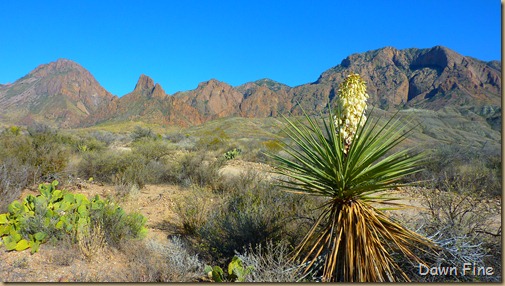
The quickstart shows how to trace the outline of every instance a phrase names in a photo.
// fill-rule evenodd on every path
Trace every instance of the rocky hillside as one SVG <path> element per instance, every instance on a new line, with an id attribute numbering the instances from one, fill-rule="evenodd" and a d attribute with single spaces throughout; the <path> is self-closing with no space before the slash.
<path id="1" fill-rule="evenodd" d="M 69 60 L 61 59 L 49 64 L 41 65 L 24 77 L 11 84 L 0 86 L 0 120 L 22 124 L 30 124 L 34 122 L 45 122 L 63 127 L 69 127 L 78 126 L 88 117 L 93 115 L 99 107 L 106 105 L 115 97 L 104 89 L 88 71 L 78 64 Z"/>
<path id="2" fill-rule="evenodd" d="M 183 101 L 172 96 L 167 95 L 160 84 L 155 84 L 152 78 L 145 75 L 141 75 L 133 91 L 120 98 L 116 97 L 107 104 L 102 105 L 95 111 L 94 115 L 84 120 L 82 125 L 87 126 L 106 121 L 116 122 L 127 121 L 142 121 L 148 123 L 153 123 L 166 125 L 171 124 L 185 126 L 202 123 L 203 121 L 198 111 L 194 108 L 188 105 Z"/>
<path id="3" fill-rule="evenodd" d="M 460 55 L 445 47 L 437 46 L 429 49 L 410 49 L 400 50 L 390 47 L 349 56 L 338 65 L 326 71 L 313 83 L 292 87 L 267 79 L 251 82 L 235 87 L 214 79 L 199 84 L 194 90 L 167 95 L 161 86 L 147 76 L 142 75 L 131 93 L 118 98 L 105 91 L 90 74 L 77 64 L 67 60 L 61 60 L 38 68 L 13 84 L 0 86 L 0 120 L 24 124 L 37 120 L 47 121 L 63 127 L 87 126 L 110 121 L 139 121 L 169 125 L 196 125 L 214 119 L 233 116 L 252 117 L 268 117 L 291 113 L 300 114 L 301 107 L 310 112 L 323 110 L 328 102 L 334 100 L 339 83 L 351 72 L 358 72 L 367 81 L 371 104 L 382 109 L 415 108 L 438 110 L 448 106 L 483 117 L 495 129 L 501 128 L 501 62 L 486 62 Z"/>
<path id="4" fill-rule="evenodd" d="M 460 106 L 471 105 L 501 105 L 501 67 L 496 62 L 486 63 L 469 57 L 465 57 L 444 47 L 437 46 L 430 49 L 413 49 L 399 50 L 389 47 L 374 51 L 352 55 L 343 60 L 341 64 L 323 73 L 315 84 L 327 84 L 333 86 L 342 81 L 343 77 L 350 72 L 356 72 L 362 75 L 368 84 L 368 90 L 373 102 L 384 108 L 401 105 L 414 106 L 430 109 L 439 109 L 448 104 Z"/>

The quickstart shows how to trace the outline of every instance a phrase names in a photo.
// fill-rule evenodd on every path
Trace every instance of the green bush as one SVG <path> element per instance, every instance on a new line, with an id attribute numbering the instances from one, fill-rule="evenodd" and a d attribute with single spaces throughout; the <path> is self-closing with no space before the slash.
<path id="1" fill-rule="evenodd" d="M 129 152 L 117 152 L 109 150 L 104 152 L 89 152 L 83 155 L 83 159 L 78 166 L 78 172 L 82 177 L 87 178 L 92 177 L 96 180 L 103 182 L 121 184 L 135 184 L 141 188 L 145 185 L 145 179 L 148 171 L 146 167 L 148 162 L 146 158 L 137 153 Z"/>
<path id="2" fill-rule="evenodd" d="M 181 173 L 181 165 L 176 158 L 167 155 L 172 153 L 172 147 L 165 144 L 160 141 L 149 141 L 144 147 L 140 142 L 143 140 L 136 142 L 131 151 L 121 151 L 109 150 L 93 152 L 85 152 L 82 159 L 77 166 L 78 175 L 84 178 L 88 178 L 92 177 L 96 180 L 101 182 L 115 184 L 118 186 L 136 186 L 141 189 L 147 184 L 172 183 L 178 183 L 185 176 L 191 176 L 188 174 Z"/>
<path id="3" fill-rule="evenodd" d="M 95 210 L 90 214 L 92 221 L 96 224 L 100 225 L 104 231 L 105 238 L 108 244 L 115 247 L 118 247 L 122 241 L 132 239 L 143 238 L 147 232 L 145 225 L 147 219 L 138 213 L 127 214 L 122 208 L 110 201 L 105 201 L 102 207 Z"/>
<path id="4" fill-rule="evenodd" d="M 36 155 L 35 151 L 32 145 L 33 140 L 30 136 L 22 135 L 15 135 L 8 132 L 3 132 L 0 136 L 0 160 L 12 159 L 16 160 L 19 164 L 24 165 L 26 164 L 34 166 L 34 158 Z"/>
<path id="5" fill-rule="evenodd" d="M 278 140 L 269 140 L 262 142 L 262 143 L 264 147 L 265 147 L 267 152 L 274 153 L 278 152 L 282 150 L 282 143 Z"/>
<path id="6" fill-rule="evenodd" d="M 86 152 L 95 151 L 100 151 L 105 149 L 106 145 L 105 143 L 100 141 L 93 137 L 83 137 L 85 138 L 81 138 L 77 139 L 74 145 L 74 149 L 78 152 L 82 153 Z"/>
<path id="7" fill-rule="evenodd" d="M 28 139 L 31 144 L 31 151 L 26 150 L 30 155 L 29 164 L 39 169 L 39 172 L 42 178 L 48 179 L 56 176 L 60 173 L 64 171 L 69 161 L 69 157 L 72 147 L 75 143 L 74 139 L 44 125 L 36 125 L 28 128 L 29 137 Z"/>
<path id="8" fill-rule="evenodd" d="M 17 132 L 5 131 L 0 134 L 0 162 L 4 162 L 9 160 L 13 163 L 15 160 L 17 166 L 25 166 L 30 169 L 30 177 L 37 179 L 41 178 L 45 180 L 58 177 L 67 168 L 72 147 L 75 143 L 71 137 L 63 135 L 47 127 L 39 127 L 37 128 L 28 128 L 28 134 L 22 134 L 22 132 Z"/>
<path id="9" fill-rule="evenodd" d="M 201 133 L 199 139 L 196 143 L 196 149 L 204 151 L 214 151 L 222 149 L 228 147 L 228 143 L 230 138 L 225 131 L 218 127 L 211 131 L 204 132 L 202 135 Z"/>

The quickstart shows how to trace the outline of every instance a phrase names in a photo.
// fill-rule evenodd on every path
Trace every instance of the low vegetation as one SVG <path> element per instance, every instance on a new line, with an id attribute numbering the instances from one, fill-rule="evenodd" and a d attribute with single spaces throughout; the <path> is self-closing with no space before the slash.
<path id="1" fill-rule="evenodd" d="M 292 259 L 293 250 L 301 244 L 324 210 L 318 207 L 328 201 L 322 196 L 306 196 L 287 192 L 272 179 L 272 175 L 252 169 L 232 176 L 223 174 L 223 167 L 246 161 L 258 164 L 273 165 L 273 160 L 265 153 L 286 157 L 285 146 L 294 146 L 276 120 L 269 118 L 263 130 L 258 120 L 252 121 L 250 131 L 239 132 L 242 128 L 229 123 L 243 124 L 245 119 L 229 120 L 182 130 L 172 129 L 164 135 L 163 130 L 145 126 L 71 131 L 56 130 L 42 125 L 7 128 L 0 133 L 0 229 L 2 235 L 0 251 L 23 249 L 36 255 L 52 249 L 51 264 L 71 267 L 81 258 L 88 262 L 106 255 L 123 256 L 128 270 L 119 269 L 105 273 L 96 273 L 84 268 L 75 271 L 70 281 L 93 282 L 105 281 L 118 282 L 176 282 L 217 281 L 204 266 L 222 270 L 221 279 L 229 281 L 270 282 L 319 281 L 321 272 L 302 273 L 299 267 L 304 257 L 310 254 L 310 249 L 301 249 L 300 260 Z M 430 276 L 419 275 L 415 265 L 398 252 L 392 251 L 392 259 L 410 280 L 426 282 L 467 281 L 499 281 L 501 277 L 501 227 L 494 220 L 501 211 L 489 209 L 486 203 L 496 199 L 501 193 L 501 166 L 500 151 L 490 145 L 478 148 L 471 145 L 430 142 L 427 163 L 422 171 L 404 178 L 404 183 L 418 181 L 421 187 L 411 192 L 423 206 L 413 217 L 386 213 L 406 227 L 431 239 L 444 249 L 434 256 L 417 249 L 412 252 L 424 261 L 441 261 L 442 265 L 458 265 L 470 260 L 479 264 L 493 267 L 495 273 L 492 277 Z M 181 190 L 170 204 L 163 206 L 174 212 L 176 219 L 166 218 L 176 233 L 164 242 L 147 237 L 143 238 L 149 215 L 128 214 L 119 206 L 135 199 L 148 185 L 173 185 Z M 104 185 L 113 191 L 110 197 L 81 197 L 78 185 Z M 81 231 L 62 225 L 61 221 L 79 221 L 79 208 L 77 200 L 81 200 L 81 212 L 88 215 L 81 222 Z M 65 196 L 72 194 L 73 200 L 64 211 L 61 206 Z M 20 270 L 30 266 L 20 259 L 16 265 Z M 230 263 L 243 270 L 228 272 Z M 26 190 L 32 190 L 23 199 L 19 196 Z M 17 234 L 5 230 L 8 223 Z M 153 199 L 152 204 L 163 204 Z"/>

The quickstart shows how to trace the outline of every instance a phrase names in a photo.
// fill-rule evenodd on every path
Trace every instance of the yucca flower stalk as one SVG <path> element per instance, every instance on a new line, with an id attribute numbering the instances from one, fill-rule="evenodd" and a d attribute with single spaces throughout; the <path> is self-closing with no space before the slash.
<path id="1" fill-rule="evenodd" d="M 366 101 L 369 97 L 366 91 L 366 84 L 362 78 L 357 74 L 351 74 L 339 85 L 338 94 L 338 101 L 337 106 L 340 116 L 334 116 L 335 123 L 337 127 L 336 131 L 344 142 L 344 153 L 347 153 L 348 150 L 359 126 L 363 126 L 366 120 L 365 111 L 367 106 Z"/>
<path id="2" fill-rule="evenodd" d="M 322 213 L 295 251 L 292 259 L 301 259 L 301 264 L 305 265 L 305 272 L 311 271 L 317 257 L 322 257 L 324 262 L 322 281 L 368 282 L 409 281 L 408 277 L 396 263 L 389 252 L 393 250 L 404 254 L 410 261 L 418 263 L 423 262 L 414 254 L 413 249 L 435 249 L 435 245 L 428 239 L 406 228 L 389 218 L 378 206 L 396 206 L 394 199 L 386 194 L 388 190 L 408 185 L 400 182 L 403 177 L 420 171 L 423 163 L 423 156 L 419 154 L 411 155 L 411 149 L 391 153 L 392 149 L 402 142 L 410 130 L 394 116 L 383 125 L 377 120 L 372 120 L 365 117 L 364 112 L 366 108 L 366 85 L 359 75 L 353 73 L 340 86 L 337 102 L 336 114 L 330 109 L 328 118 L 322 117 L 323 121 L 322 128 L 312 118 L 305 114 L 306 124 L 299 120 L 286 118 L 288 137 L 294 141 L 294 146 L 285 145 L 284 149 L 291 158 L 278 155 L 271 155 L 276 161 L 276 173 L 282 175 L 280 181 L 287 190 L 298 193 L 326 197 L 327 199 L 321 207 Z"/>

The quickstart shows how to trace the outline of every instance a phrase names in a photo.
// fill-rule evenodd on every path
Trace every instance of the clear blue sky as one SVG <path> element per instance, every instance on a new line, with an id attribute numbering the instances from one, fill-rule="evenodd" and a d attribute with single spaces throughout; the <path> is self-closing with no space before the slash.
<path id="1" fill-rule="evenodd" d="M 389 46 L 399 48 L 425 48 L 442 45 L 464 55 L 484 60 L 501 60 L 501 2 L 497 0 L 375 1 L 341 1 L 337 0 L 295 1 L 258 0 L 254 1 L 188 1 L 184 0 L 136 1 L 67 1 L 18 1 L 0 1 L 0 83 L 13 82 L 40 65 L 65 57 L 77 62 L 90 71 L 105 89 L 118 96 L 131 92 L 141 74 L 149 75 L 170 94 L 196 88 L 199 83 L 214 78 L 234 86 L 263 78 L 269 78 L 293 86 L 315 81 L 323 71 L 339 64 L 348 55 Z"/>

